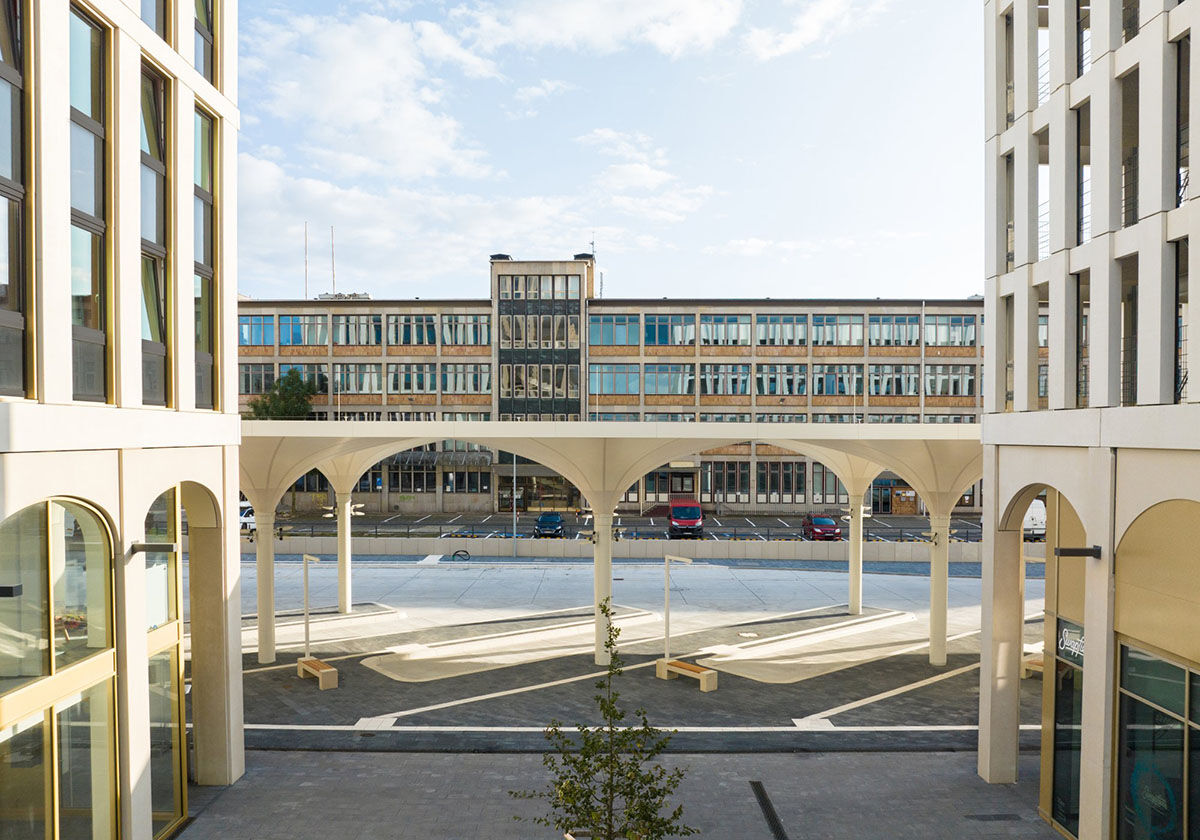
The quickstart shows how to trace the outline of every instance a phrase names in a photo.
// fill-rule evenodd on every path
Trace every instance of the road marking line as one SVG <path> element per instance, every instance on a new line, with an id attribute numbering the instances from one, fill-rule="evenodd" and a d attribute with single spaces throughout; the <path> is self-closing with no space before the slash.
<path id="1" fill-rule="evenodd" d="M 764 536 L 760 534 L 756 535 L 760 540 L 765 541 L 768 539 Z"/>
<path id="2" fill-rule="evenodd" d="M 787 522 L 777 517 L 777 521 L 779 522 L 786 527 L 790 527 Z"/>
<path id="3" fill-rule="evenodd" d="M 462 518 L 462 514 L 459 514 L 452 519 L 447 522 L 446 524 L 452 524 Z"/>
<path id="4" fill-rule="evenodd" d="M 490 538 L 493 536 L 497 533 L 496 531 L 492 531 L 485 536 L 485 540 L 486 538 Z"/>
<path id="5" fill-rule="evenodd" d="M 826 719 L 842 713 L 910 692 L 980 668 L 980 663 L 974 663 L 903 686 L 854 701 L 799 719 L 795 719 L 797 726 L 802 726 L 804 721 L 816 719 Z"/>
<path id="6" fill-rule="evenodd" d="M 387 518 L 382 523 L 386 523 L 405 515 L 403 514 L 397 514 Z"/>
<path id="7" fill-rule="evenodd" d="M 654 521 L 653 517 L 649 518 L 649 523 L 652 527 L 655 524 Z"/>
<path id="8" fill-rule="evenodd" d="M 743 517 L 745 521 L 749 523 L 752 527 L 757 527 L 755 523 L 752 520 L 747 517 Z"/>
<path id="9" fill-rule="evenodd" d="M 431 517 L 429 516 L 431 515 L 427 515 L 415 521 L 414 524 L 418 524 Z"/>
<path id="10" fill-rule="evenodd" d="M 723 527 L 721 521 L 714 516 L 713 519 L 717 526 L 719 527 Z"/>
<path id="11" fill-rule="evenodd" d="M 444 555 L 438 554 L 432 554 L 425 557 L 425 558 L 419 561 L 416 565 L 423 566 L 428 566 L 437 565 Z"/>
<path id="12" fill-rule="evenodd" d="M 711 538 L 715 541 L 721 541 L 719 537 L 714 533 L 710 533 Z"/>
<path id="13" fill-rule="evenodd" d="M 491 519 L 494 514 L 489 515 L 483 519 L 481 524 L 486 522 Z"/>

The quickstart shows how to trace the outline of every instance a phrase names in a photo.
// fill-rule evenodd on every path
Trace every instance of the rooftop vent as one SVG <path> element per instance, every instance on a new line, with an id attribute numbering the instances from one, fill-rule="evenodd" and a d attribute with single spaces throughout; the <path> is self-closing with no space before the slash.
<path id="1" fill-rule="evenodd" d="M 370 294 L 365 292 L 343 293 L 332 293 L 326 292 L 318 294 L 316 299 L 321 300 L 371 300 Z"/>
<path id="2" fill-rule="evenodd" d="M 587 260 L 589 261 L 594 259 L 594 254 L 590 253 L 578 253 L 574 255 L 574 260 Z"/>
<path id="3" fill-rule="evenodd" d="M 490 261 L 511 261 L 512 257 L 507 254 L 499 253 L 490 255 Z"/>

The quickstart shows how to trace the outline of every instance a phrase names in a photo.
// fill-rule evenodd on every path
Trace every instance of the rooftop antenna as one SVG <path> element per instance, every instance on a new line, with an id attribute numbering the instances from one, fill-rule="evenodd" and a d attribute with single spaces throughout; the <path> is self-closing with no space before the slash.
<path id="1" fill-rule="evenodd" d="M 331 224 L 330 230 L 331 242 L 331 269 L 332 291 L 335 296 L 336 294 L 336 277 L 335 256 L 334 233 L 334 228 Z"/>
<path id="2" fill-rule="evenodd" d="M 309 296 L 308 283 L 308 223 L 306 220 L 304 223 L 304 299 L 307 300 Z"/>

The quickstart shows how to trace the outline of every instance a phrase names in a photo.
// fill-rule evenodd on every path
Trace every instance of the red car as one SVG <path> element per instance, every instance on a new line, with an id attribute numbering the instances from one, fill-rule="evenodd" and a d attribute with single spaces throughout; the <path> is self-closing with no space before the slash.
<path id="1" fill-rule="evenodd" d="M 842 540 L 842 529 L 832 517 L 821 515 L 808 514 L 803 518 L 801 527 L 804 538 L 812 540 Z"/>

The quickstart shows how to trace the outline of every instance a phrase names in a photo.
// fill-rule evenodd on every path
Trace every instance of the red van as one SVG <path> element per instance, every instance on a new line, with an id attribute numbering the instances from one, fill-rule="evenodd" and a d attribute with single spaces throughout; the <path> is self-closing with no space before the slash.
<path id="1" fill-rule="evenodd" d="M 685 497 L 671 499 L 669 514 L 668 539 L 688 537 L 699 539 L 703 537 L 703 516 L 700 504 L 696 499 Z"/>

